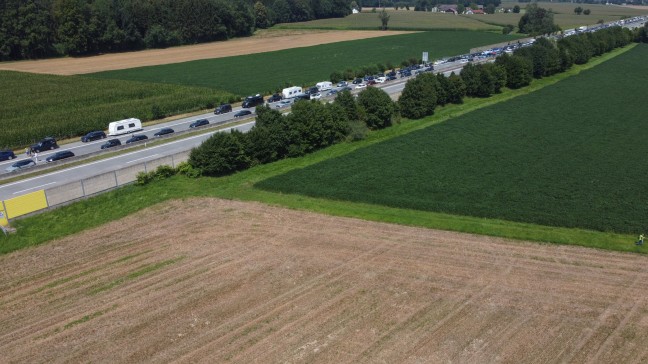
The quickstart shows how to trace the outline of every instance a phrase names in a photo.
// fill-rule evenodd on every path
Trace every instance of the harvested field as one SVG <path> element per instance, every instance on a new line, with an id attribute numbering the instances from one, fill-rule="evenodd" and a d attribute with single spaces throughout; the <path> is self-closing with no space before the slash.
<path id="1" fill-rule="evenodd" d="M 88 57 L 51 59 L 0 63 L 0 70 L 10 70 L 26 72 L 64 75 L 85 74 L 106 71 L 175 63 L 204 59 L 208 59 L 250 54 L 353 40 L 379 37 L 409 33 L 400 31 L 306 31 L 302 30 L 283 32 L 263 32 L 258 36 L 247 38 L 239 38 L 224 42 L 215 42 L 195 45 L 121 53 L 107 54 Z"/>
<path id="2" fill-rule="evenodd" d="M 627 363 L 648 361 L 648 322 L 646 257 L 573 247 L 535 244 L 327 216 L 248 203 L 211 199 L 195 199 L 161 204 L 121 220 L 65 239 L 0 257 L 0 349 L 6 362 L 331 362 L 510 362 L 592 362 Z"/>

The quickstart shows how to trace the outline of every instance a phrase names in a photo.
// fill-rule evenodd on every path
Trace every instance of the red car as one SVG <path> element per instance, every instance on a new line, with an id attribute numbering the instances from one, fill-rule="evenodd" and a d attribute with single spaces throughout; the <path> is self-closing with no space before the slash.
<path id="1" fill-rule="evenodd" d="M 375 85 L 376 83 L 376 81 L 374 80 L 370 80 L 366 82 L 367 86 Z"/>

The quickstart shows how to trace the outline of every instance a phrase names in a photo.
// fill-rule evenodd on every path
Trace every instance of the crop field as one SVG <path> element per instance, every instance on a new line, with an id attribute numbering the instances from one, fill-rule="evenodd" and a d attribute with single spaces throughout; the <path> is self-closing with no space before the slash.
<path id="1" fill-rule="evenodd" d="M 214 88 L 242 96 L 259 93 L 273 92 L 289 85 L 313 84 L 323 80 L 329 80 L 330 72 L 380 63 L 386 66 L 388 62 L 398 65 L 402 61 L 413 57 L 419 59 L 423 51 L 428 51 L 432 59 L 464 53 L 471 48 L 516 39 L 516 37 L 493 33 L 469 31 L 433 31 L 327 44 L 323 45 L 249 55 L 197 61 L 98 73 L 90 76 L 103 79 L 120 79 L 147 82 L 157 82 Z"/>
<path id="2" fill-rule="evenodd" d="M 3 87 L 0 88 L 0 124 L 2 128 L 0 135 L 0 148 L 15 147 L 27 145 L 49 135 L 59 138 L 80 135 L 93 130 L 105 130 L 109 122 L 129 117 L 135 117 L 145 120 L 152 119 L 154 107 L 167 114 L 176 114 L 205 108 L 221 100 L 226 100 L 234 96 L 221 91 L 205 88 L 115 80 L 100 80 L 78 76 L 65 76 L 43 75 L 6 71 L 0 71 Z"/>
<path id="3" fill-rule="evenodd" d="M 281 192 L 470 216 L 493 218 L 552 226 L 573 227 L 624 233 L 637 233 L 645 231 L 648 213 L 648 184 L 645 177 L 648 163 L 645 153 L 648 130 L 645 109 L 645 96 L 648 90 L 648 45 L 642 44 L 615 58 L 573 77 L 528 95 L 519 97 L 349 154 L 263 181 L 257 187 Z"/>
<path id="4" fill-rule="evenodd" d="M 619 20 L 623 18 L 622 16 L 614 15 L 598 15 L 592 14 L 588 16 L 582 15 L 577 15 L 572 13 L 559 13 L 554 15 L 554 22 L 563 29 L 572 29 L 580 26 L 589 25 L 594 25 L 601 19 L 607 22 Z M 495 24 L 503 26 L 509 24 L 517 27 L 519 20 L 523 14 L 506 13 L 495 13 L 497 14 L 476 15 L 461 15 L 461 17 L 467 17 L 472 19 L 490 24 Z M 574 6 L 582 6 L 587 4 L 574 4 Z"/>
<path id="5" fill-rule="evenodd" d="M 639 363 L 648 361 L 648 277 L 646 256 L 608 252 L 585 248 L 537 244 L 329 216 L 253 203 L 205 198 L 169 201 L 99 227 L 43 245 L 0 256 L 0 348 L 4 362 L 94 362 L 129 363 L 137 362 L 282 363 L 531 363 L 543 362 L 596 363 Z"/>
<path id="6" fill-rule="evenodd" d="M 388 27 L 392 30 L 452 30 L 462 29 L 464 30 L 499 31 L 502 29 L 495 25 L 491 25 L 468 18 L 442 13 L 420 12 L 402 10 L 392 11 L 387 10 L 390 16 Z M 304 22 L 278 24 L 274 28 L 285 29 L 338 29 L 371 30 L 378 29 L 381 24 L 377 13 L 365 12 L 356 14 L 352 14 L 344 18 L 321 19 Z"/>
<path id="7" fill-rule="evenodd" d="M 545 8 L 550 9 L 555 13 L 564 14 L 574 14 L 574 8 L 580 6 L 584 9 L 591 9 L 591 15 L 580 15 L 580 17 L 618 16 L 632 17 L 635 16 L 648 14 L 648 8 L 644 9 L 639 9 L 622 6 L 611 6 L 596 4 L 574 3 L 538 2 L 538 6 Z M 519 5 L 524 8 L 527 4 L 520 3 Z M 513 7 L 514 5 L 509 6 Z"/>

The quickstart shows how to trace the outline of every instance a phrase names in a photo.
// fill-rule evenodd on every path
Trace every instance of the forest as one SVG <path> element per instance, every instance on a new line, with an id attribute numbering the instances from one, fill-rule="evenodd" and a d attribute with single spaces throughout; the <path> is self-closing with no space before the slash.
<path id="1" fill-rule="evenodd" d="M 276 23 L 304 21 L 322 18 L 343 17 L 351 13 L 351 0 L 43 0 L 0 0 L 0 60 L 18 60 L 73 55 L 83 55 L 164 47 L 221 40 L 251 35 L 256 29 L 269 27 Z"/>

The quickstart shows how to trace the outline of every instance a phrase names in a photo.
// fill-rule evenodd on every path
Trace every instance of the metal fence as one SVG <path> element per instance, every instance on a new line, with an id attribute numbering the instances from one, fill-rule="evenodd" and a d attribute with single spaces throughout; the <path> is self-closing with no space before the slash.
<path id="1" fill-rule="evenodd" d="M 136 179 L 139 172 L 149 172 L 154 170 L 161 165 L 167 165 L 175 168 L 180 163 L 189 160 L 189 151 L 172 155 L 152 160 L 133 165 L 117 170 L 98 175 L 78 181 L 55 187 L 45 190 L 45 194 L 48 207 L 50 208 L 69 203 L 73 201 L 111 190 L 127 184 L 133 183 Z"/>

